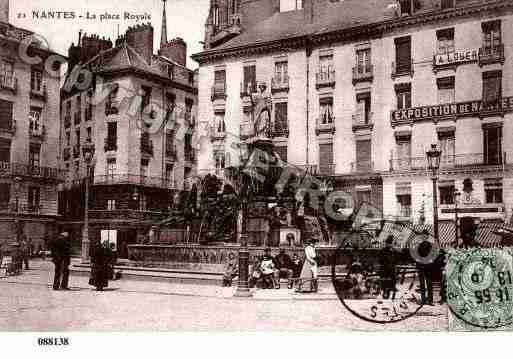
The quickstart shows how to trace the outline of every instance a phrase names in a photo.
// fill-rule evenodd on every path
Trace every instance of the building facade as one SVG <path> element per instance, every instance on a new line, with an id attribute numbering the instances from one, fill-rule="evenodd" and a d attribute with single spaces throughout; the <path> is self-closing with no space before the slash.
<path id="1" fill-rule="evenodd" d="M 0 22 L 0 184 L 0 230 L 2 234 L 0 245 L 13 242 L 23 235 L 32 240 L 36 250 L 44 241 L 54 235 L 59 217 L 57 209 L 57 186 L 64 179 L 58 165 L 59 113 L 59 96 L 60 80 L 58 63 L 52 64 L 51 73 L 46 70 L 46 63 L 49 57 L 58 55 L 33 42 L 25 53 L 26 41 L 34 34 L 30 31 L 18 28 L 8 23 L 9 13 L 8 2 L 2 2 Z M 37 54 L 41 59 L 40 63 L 30 64 L 24 60 L 28 56 L 33 57 Z"/>
<path id="2" fill-rule="evenodd" d="M 72 232 L 78 249 L 84 225 L 84 198 L 85 180 L 88 166 L 83 151 L 85 145 L 94 144 L 94 159 L 90 166 L 89 235 L 91 242 L 107 235 L 117 243 L 119 256 L 126 257 L 128 245 L 142 242 L 150 227 L 168 216 L 175 194 L 186 186 L 187 179 L 195 175 L 195 153 L 192 142 L 197 100 L 194 72 L 186 67 L 186 43 L 178 37 L 167 42 L 165 10 L 161 44 L 157 55 L 153 52 L 154 29 L 150 24 L 137 25 L 128 29 L 125 34 L 113 43 L 96 35 L 80 35 L 79 44 L 69 48 L 70 68 L 81 68 L 85 75 L 76 77 L 77 83 L 62 90 L 61 161 L 68 174 L 66 183 L 61 193 L 60 212 L 66 219 L 63 224 Z M 85 87 L 78 84 L 88 76 L 90 80 Z M 68 80 L 74 80 L 73 73 L 68 73 Z"/>
<path id="3" fill-rule="evenodd" d="M 244 131 L 250 119 L 246 104 L 248 92 L 257 92 L 258 84 L 264 83 L 273 99 L 272 128 L 276 149 L 281 158 L 294 165 L 307 168 L 313 173 L 333 179 L 334 187 L 352 193 L 354 207 L 369 201 L 387 216 L 414 223 L 432 222 L 432 183 L 427 167 L 426 151 L 435 143 L 443 150 L 438 184 L 439 216 L 442 221 L 454 221 L 456 197 L 460 215 L 479 221 L 509 222 L 513 212 L 513 176 L 511 163 L 513 127 L 513 97 L 512 51 L 513 1 L 433 0 L 404 1 L 382 0 L 225 1 L 212 0 L 206 31 L 205 50 L 192 57 L 200 63 L 198 120 L 213 129 L 204 137 L 199 158 L 199 170 L 207 172 L 238 164 L 239 156 L 236 143 L 244 138 Z M 456 188 L 461 192 L 460 198 L 454 195 Z"/>

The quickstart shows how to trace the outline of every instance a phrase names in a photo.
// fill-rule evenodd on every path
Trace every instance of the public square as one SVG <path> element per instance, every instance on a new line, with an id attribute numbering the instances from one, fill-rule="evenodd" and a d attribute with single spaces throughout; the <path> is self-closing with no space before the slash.
<path id="1" fill-rule="evenodd" d="M 0 331 L 61 331 L 176 330 L 260 331 L 349 330 L 361 330 L 442 331 L 447 329 L 447 318 L 446 307 L 424 307 L 412 318 L 393 324 L 381 325 L 363 321 L 347 311 L 337 298 L 330 284 L 324 282 L 318 294 L 296 294 L 287 289 L 273 290 L 257 290 L 251 299 L 233 298 L 234 287 L 224 288 L 217 286 L 159 282 L 122 279 L 110 282 L 108 289 L 103 292 L 96 292 L 87 284 L 88 276 L 70 276 L 71 291 L 52 291 L 51 284 L 53 266 L 50 261 L 37 260 L 31 263 L 32 268 L 19 276 L 0 278 Z"/>

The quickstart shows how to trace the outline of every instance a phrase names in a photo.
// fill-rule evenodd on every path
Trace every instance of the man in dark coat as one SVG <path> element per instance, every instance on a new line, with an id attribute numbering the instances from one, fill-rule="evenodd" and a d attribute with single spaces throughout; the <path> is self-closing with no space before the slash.
<path id="1" fill-rule="evenodd" d="M 50 240 L 49 244 L 49 248 L 51 252 L 52 260 L 55 266 L 55 270 L 53 286 L 53 290 L 58 290 L 59 288 L 63 290 L 68 290 L 69 272 L 71 249 L 68 232 L 63 232 L 56 238 Z"/>
<path id="2" fill-rule="evenodd" d="M 281 248 L 279 253 L 274 259 L 276 267 L 275 274 L 275 279 L 276 283 L 280 283 L 280 277 L 284 276 L 288 281 L 288 288 L 292 290 L 293 284 L 293 268 L 294 266 L 290 257 L 286 252 L 284 248 Z"/>
<path id="3" fill-rule="evenodd" d="M 396 256 L 394 252 L 393 247 L 394 237 L 390 234 L 385 241 L 385 246 L 380 252 L 379 258 L 380 266 L 380 275 L 382 283 L 383 297 L 387 299 L 391 296 L 394 298 L 396 290 Z"/>

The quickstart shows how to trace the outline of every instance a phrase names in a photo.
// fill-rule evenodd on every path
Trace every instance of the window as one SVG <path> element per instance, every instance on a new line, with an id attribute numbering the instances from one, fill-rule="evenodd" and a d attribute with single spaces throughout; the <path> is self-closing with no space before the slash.
<path id="1" fill-rule="evenodd" d="M 322 98 L 320 101 L 320 123 L 321 125 L 332 124 L 334 120 L 333 109 L 333 99 L 334 98 L 331 97 L 327 98 Z"/>
<path id="2" fill-rule="evenodd" d="M 111 211 L 116 210 L 116 200 L 114 199 L 108 199 L 107 202 L 107 210 Z"/>
<path id="3" fill-rule="evenodd" d="M 148 173 L 148 169 L 149 163 L 148 159 L 141 159 L 140 165 L 140 176 L 143 178 L 147 177 Z"/>
<path id="4" fill-rule="evenodd" d="M 277 135 L 281 135 L 284 136 L 288 134 L 288 104 L 287 102 L 283 102 L 281 103 L 276 103 L 275 106 L 275 116 L 274 131 Z"/>
<path id="5" fill-rule="evenodd" d="M 450 28 L 448 29 L 439 30 L 436 32 L 437 38 L 437 53 L 442 54 L 448 53 L 452 53 L 455 51 L 454 36 L 454 28 Z"/>
<path id="6" fill-rule="evenodd" d="M 190 122 L 192 119 L 192 110 L 194 102 L 192 99 L 186 99 L 185 102 L 185 120 Z M 191 123 L 188 124 L 191 125 Z"/>
<path id="7" fill-rule="evenodd" d="M 361 207 L 364 203 L 371 203 L 371 189 L 356 189 L 356 204 L 357 208 Z"/>
<path id="8" fill-rule="evenodd" d="M 438 141 L 439 147 L 442 152 L 441 159 L 441 164 L 454 164 L 455 156 L 455 133 L 453 129 L 444 130 L 442 127 L 438 133 Z"/>
<path id="9" fill-rule="evenodd" d="M 79 112 L 80 113 L 82 109 L 82 98 L 80 93 L 78 96 L 77 94 L 76 103 L 76 108 L 77 112 Z"/>
<path id="10" fill-rule="evenodd" d="M 486 22 L 482 24 L 483 38 L 483 46 L 486 50 L 491 51 L 491 49 L 497 48 L 501 43 L 501 24 L 500 20 L 493 20 L 495 21 Z"/>
<path id="11" fill-rule="evenodd" d="M 454 205 L 455 193 L 455 188 L 454 181 L 443 181 L 445 182 L 440 182 L 439 186 L 439 190 L 440 204 L 443 205 Z"/>
<path id="12" fill-rule="evenodd" d="M 280 8 L 280 12 L 283 12 L 297 10 L 303 9 L 303 4 L 304 0 L 280 0 L 279 3 Z"/>
<path id="13" fill-rule="evenodd" d="M 369 138 L 364 140 L 356 140 L 356 170 L 359 171 L 364 171 L 362 172 L 368 171 L 372 169 L 372 164 L 371 141 Z"/>
<path id="14" fill-rule="evenodd" d="M 411 194 L 405 194 L 403 195 L 398 195 L 396 196 L 397 200 L 398 210 L 398 215 L 401 217 L 411 217 Z"/>
<path id="15" fill-rule="evenodd" d="M 454 8 L 454 0 L 441 0 L 441 8 L 442 10 L 447 9 Z"/>
<path id="16" fill-rule="evenodd" d="M 12 130 L 13 118 L 13 103 L 8 101 L 2 100 L 0 100 L 0 129 L 8 130 Z"/>
<path id="17" fill-rule="evenodd" d="M 40 134 L 41 130 L 42 130 L 41 117 L 41 112 L 42 112 L 41 108 L 33 107 L 30 108 L 29 117 L 29 130 L 31 134 L 36 135 Z"/>
<path id="18" fill-rule="evenodd" d="M 14 87 L 14 65 L 12 62 L 8 61 L 2 61 L 0 71 L 0 80 L 1 84 L 7 87 Z"/>
<path id="19" fill-rule="evenodd" d="M 91 127 L 87 127 L 86 130 L 87 135 L 86 140 L 87 142 L 91 142 L 92 140 L 92 129 Z"/>
<path id="20" fill-rule="evenodd" d="M 484 184 L 486 201 L 487 204 L 499 204 L 503 203 L 503 188 L 502 179 L 486 179 Z"/>
<path id="21" fill-rule="evenodd" d="M 412 63 L 411 54 L 411 36 L 397 38 L 395 39 L 396 55 L 395 60 L 396 66 L 395 70 L 396 74 L 410 73 L 412 69 L 411 67 Z"/>
<path id="22" fill-rule="evenodd" d="M 79 175 L 80 167 L 80 163 L 79 161 L 75 161 L 74 163 L 75 169 L 75 175 L 78 179 Z"/>
<path id="23" fill-rule="evenodd" d="M 257 89 L 256 86 L 256 65 L 245 65 L 243 69 L 243 81 L 244 91 L 249 94 L 251 93 L 255 93 Z"/>
<path id="24" fill-rule="evenodd" d="M 148 106 L 150 105 L 151 101 L 152 88 L 147 86 L 141 86 L 142 93 L 141 109 L 141 113 L 145 111 Z"/>
<path id="25" fill-rule="evenodd" d="M 107 176 L 113 178 L 116 172 L 116 159 L 114 158 L 109 158 L 107 161 Z"/>
<path id="26" fill-rule="evenodd" d="M 219 25 L 219 7 L 216 5 L 215 5 L 213 13 L 213 24 L 216 29 Z"/>
<path id="27" fill-rule="evenodd" d="M 487 124 L 487 126 L 483 128 L 484 150 L 484 164 L 489 165 L 498 165 L 502 163 L 502 127 L 498 124 Z"/>
<path id="28" fill-rule="evenodd" d="M 76 142 L 77 146 L 80 145 L 81 133 L 80 129 L 77 129 L 76 132 Z"/>
<path id="29" fill-rule="evenodd" d="M 225 133 L 226 129 L 225 120 L 225 115 L 223 112 L 219 112 L 215 114 L 215 126 L 214 131 L 220 134 L 221 134 Z"/>
<path id="30" fill-rule="evenodd" d="M 411 15 L 412 13 L 412 0 L 401 0 L 399 1 L 401 10 L 401 15 Z"/>
<path id="31" fill-rule="evenodd" d="M 0 209 L 4 209 L 8 208 L 10 200 L 10 184 L 8 183 L 0 183 Z"/>
<path id="32" fill-rule="evenodd" d="M 360 74 L 370 73 L 371 71 L 371 49 L 369 48 L 367 49 L 357 50 L 356 55 L 357 73 Z"/>
<path id="33" fill-rule="evenodd" d="M 321 174 L 332 174 L 334 161 L 333 158 L 333 143 L 328 143 L 324 144 L 319 144 L 319 170 Z"/>
<path id="34" fill-rule="evenodd" d="M 5 163 L 9 163 L 10 161 L 10 155 L 11 141 L 4 139 L 0 138 L 0 162 Z"/>
<path id="35" fill-rule="evenodd" d="M 359 93 L 356 98 L 357 100 L 357 116 L 358 116 L 360 120 L 359 122 L 365 124 L 369 124 L 371 120 L 371 96 L 370 92 L 366 92 L 364 93 Z"/>
<path id="36" fill-rule="evenodd" d="M 397 105 L 397 109 L 406 109 L 411 108 L 412 103 L 411 84 L 409 83 L 404 83 L 406 84 L 402 84 L 396 85 L 396 93 Z"/>
<path id="37" fill-rule="evenodd" d="M 70 117 L 71 115 L 71 100 L 68 100 L 65 105 L 66 117 Z"/>
<path id="38" fill-rule="evenodd" d="M 275 81 L 279 84 L 287 83 L 288 81 L 288 62 L 286 61 L 282 61 L 280 62 L 276 62 L 275 65 Z"/>
<path id="39" fill-rule="evenodd" d="M 167 130 L 166 133 L 166 156 L 168 157 L 172 157 L 175 155 L 174 132 L 173 130 Z"/>
<path id="40" fill-rule="evenodd" d="M 225 164 L 226 159 L 225 157 L 225 153 L 221 151 L 216 151 L 214 152 L 215 166 L 216 170 L 216 174 L 219 174 L 219 171 L 225 168 L 226 162 Z"/>
<path id="41" fill-rule="evenodd" d="M 441 104 L 455 103 L 455 80 L 454 75 L 450 77 L 440 78 L 437 79 L 438 95 L 438 103 Z"/>
<path id="42" fill-rule="evenodd" d="M 107 137 L 106 142 L 107 150 L 116 150 L 117 148 L 117 123 L 115 122 L 108 122 L 107 129 Z"/>
<path id="43" fill-rule="evenodd" d="M 69 146 L 70 146 L 70 139 L 71 137 L 70 132 L 66 132 L 66 145 Z"/>
<path id="44" fill-rule="evenodd" d="M 139 201 L 139 210 L 142 211 L 146 211 L 147 209 L 147 199 L 146 195 L 142 194 L 140 194 Z"/>
<path id="45" fill-rule="evenodd" d="M 483 73 L 482 78 L 483 76 L 483 102 L 491 104 L 496 104 L 500 99 L 502 95 L 502 71 L 489 71 Z"/>
<path id="46" fill-rule="evenodd" d="M 40 188 L 31 186 L 28 189 L 28 207 L 29 212 L 34 212 L 39 210 L 40 204 Z"/>
<path id="47" fill-rule="evenodd" d="M 166 93 L 166 106 L 168 113 L 170 113 L 174 110 L 176 101 L 176 95 L 172 93 Z"/>
<path id="48" fill-rule="evenodd" d="M 30 145 L 29 156 L 29 164 L 32 170 L 38 170 L 40 165 L 40 145 L 32 144 Z"/>
<path id="49" fill-rule="evenodd" d="M 106 115 L 117 114 L 118 112 L 118 106 L 117 97 L 119 89 L 119 88 L 118 84 L 108 84 L 109 89 L 109 93 L 106 100 Z"/>
<path id="50" fill-rule="evenodd" d="M 396 134 L 396 166 L 400 169 L 406 169 L 410 167 L 411 163 L 411 134 L 407 133 L 404 134 L 400 133 Z"/>
<path id="51" fill-rule="evenodd" d="M 35 92 L 41 92 L 42 90 L 42 83 L 43 73 L 41 70 L 37 69 L 32 69 L 31 72 L 31 90 Z"/>
<path id="52" fill-rule="evenodd" d="M 333 57 L 334 56 L 330 55 L 319 56 L 319 72 L 322 74 L 327 74 L 331 73 L 334 69 L 333 61 Z"/>
<path id="53" fill-rule="evenodd" d="M 222 69 L 224 70 L 216 70 L 214 73 L 214 84 L 216 88 L 220 88 L 224 89 L 225 88 L 226 80 L 226 70 Z"/>
<path id="54" fill-rule="evenodd" d="M 166 164 L 165 171 L 165 179 L 168 184 L 172 184 L 173 178 L 174 178 L 173 174 L 174 168 L 173 164 Z"/>

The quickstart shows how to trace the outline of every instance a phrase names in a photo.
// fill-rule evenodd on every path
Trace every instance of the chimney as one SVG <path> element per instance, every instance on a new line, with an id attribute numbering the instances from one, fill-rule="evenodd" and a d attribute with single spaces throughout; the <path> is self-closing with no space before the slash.
<path id="1" fill-rule="evenodd" d="M 113 45 L 110 39 L 101 38 L 97 35 L 93 34 L 93 35 L 82 34 L 81 37 L 81 42 L 79 42 L 80 54 L 80 61 L 84 63 L 86 62 L 103 51 L 110 49 Z"/>
<path id="2" fill-rule="evenodd" d="M 131 47 L 140 55 L 141 55 L 148 64 L 151 64 L 151 60 L 153 53 L 153 40 L 154 30 L 151 24 L 149 22 L 148 24 L 136 25 L 133 27 L 129 27 L 126 33 L 126 40 L 127 44 Z"/>
<path id="3" fill-rule="evenodd" d="M 305 23 L 313 23 L 314 13 L 314 4 L 315 0 L 304 0 L 303 5 L 304 3 L 304 9 Z"/>
<path id="4" fill-rule="evenodd" d="M 9 22 L 9 0 L 0 0 L 0 22 L 10 23 Z"/>
<path id="5" fill-rule="evenodd" d="M 177 37 L 177 38 L 170 40 L 167 44 L 163 45 L 159 51 L 159 55 L 163 56 L 185 67 L 187 59 L 187 45 L 185 41 L 181 38 Z"/>

